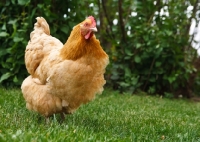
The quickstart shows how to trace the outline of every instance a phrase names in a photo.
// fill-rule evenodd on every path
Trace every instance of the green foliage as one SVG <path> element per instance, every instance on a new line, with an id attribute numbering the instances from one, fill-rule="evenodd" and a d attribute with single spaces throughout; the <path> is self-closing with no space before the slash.
<path id="1" fill-rule="evenodd" d="M 193 49 L 190 42 L 189 32 L 190 22 L 186 11 L 187 7 L 191 5 L 195 6 L 193 1 L 187 2 L 179 0 L 179 2 L 171 1 L 165 2 L 150 0 L 144 2 L 138 1 L 132 1 L 132 3 L 124 4 L 123 3 L 122 10 L 118 9 L 118 13 L 123 12 L 123 19 L 124 23 L 120 23 L 120 16 L 115 16 L 114 19 L 118 19 L 119 23 L 115 30 L 119 36 L 115 36 L 114 40 L 119 42 L 114 43 L 110 53 L 112 61 L 110 67 L 111 80 L 110 84 L 121 91 L 126 91 L 133 92 L 139 89 L 147 92 L 151 94 L 159 93 L 160 94 L 169 94 L 170 92 L 178 95 L 186 90 L 184 95 L 188 97 L 190 95 L 187 91 L 187 86 L 188 80 L 195 69 L 192 62 L 197 56 L 196 50 Z M 160 13 L 161 9 L 165 11 L 165 13 Z M 123 31 L 127 31 L 124 34 Z"/>
<path id="2" fill-rule="evenodd" d="M 161 141 L 190 141 L 200 141 L 200 134 L 199 119 L 200 115 L 199 111 L 200 107 L 200 103 L 193 103 L 183 100 L 171 100 L 159 97 L 152 97 L 145 95 L 141 96 L 141 94 L 130 96 L 132 95 L 122 95 L 116 92 L 106 90 L 101 96 L 99 96 L 92 102 L 79 108 L 73 115 L 67 115 L 66 119 L 63 123 L 59 123 L 59 119 L 58 115 L 53 116 L 47 124 L 42 116 L 39 121 L 39 115 L 29 111 L 25 108 L 25 102 L 19 89 L 12 89 L 8 90 L 0 88 L 0 140 L 2 142 L 19 142 L 40 141 L 44 142 L 55 141 L 66 141 L 73 142 L 78 141 L 101 142 L 105 141 L 114 142 L 131 142 L 129 141 L 138 142 Z"/>
<path id="3" fill-rule="evenodd" d="M 37 16 L 43 16 L 49 23 L 52 35 L 65 42 L 67 39 L 73 26 L 83 20 L 86 16 L 93 15 L 97 19 L 98 32 L 96 35 L 100 40 L 103 47 L 110 56 L 110 63 L 106 73 L 107 85 L 111 86 L 115 89 L 122 91 L 127 91 L 132 93 L 138 90 L 142 90 L 152 94 L 181 94 L 185 92 L 184 96 L 190 97 L 189 91 L 187 86 L 194 86 L 195 88 L 189 87 L 189 90 L 197 91 L 198 85 L 200 81 L 199 76 L 195 71 L 200 72 L 193 66 L 193 61 L 197 58 L 196 51 L 192 48 L 191 44 L 194 34 L 188 35 L 192 19 L 199 23 L 197 16 L 199 7 L 197 1 L 191 0 L 166 1 L 154 0 L 143 1 L 135 0 L 126 0 L 110 1 L 102 0 L 97 1 L 91 0 L 87 1 L 63 1 L 59 0 L 55 1 L 50 0 L 46 1 L 16 0 L 9 0 L 4 3 L 0 2 L 1 15 L 0 16 L 0 40 L 1 44 L 0 53 L 0 83 L 7 86 L 13 86 L 20 85 L 23 79 L 28 75 L 24 65 L 24 51 L 28 41 L 30 32 L 33 30 L 33 25 Z M 197 75 L 193 85 L 188 85 L 189 80 L 194 73 Z M 193 10 L 188 14 L 187 7 L 193 5 Z"/>

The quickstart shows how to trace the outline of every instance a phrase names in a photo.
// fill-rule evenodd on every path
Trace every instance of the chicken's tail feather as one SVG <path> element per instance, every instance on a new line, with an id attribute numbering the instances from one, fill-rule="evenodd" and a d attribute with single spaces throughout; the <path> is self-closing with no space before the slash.
<path id="1" fill-rule="evenodd" d="M 45 19 L 42 17 L 37 17 L 36 19 L 37 21 L 34 25 L 34 31 L 39 31 L 48 35 L 50 35 L 50 31 L 49 26 Z"/>

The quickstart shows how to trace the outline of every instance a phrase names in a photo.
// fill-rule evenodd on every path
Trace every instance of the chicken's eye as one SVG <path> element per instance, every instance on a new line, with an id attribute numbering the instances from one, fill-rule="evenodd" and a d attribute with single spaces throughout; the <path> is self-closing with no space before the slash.
<path id="1" fill-rule="evenodd" d="M 87 22 L 83 25 L 88 26 L 89 26 L 89 24 Z"/>

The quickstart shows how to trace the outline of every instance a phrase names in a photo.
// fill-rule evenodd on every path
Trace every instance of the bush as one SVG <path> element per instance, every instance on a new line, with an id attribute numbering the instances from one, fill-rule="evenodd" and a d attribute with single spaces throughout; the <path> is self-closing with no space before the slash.
<path id="1" fill-rule="evenodd" d="M 106 71 L 107 85 L 124 92 L 124 91 L 133 92 L 139 90 L 145 91 L 151 94 L 163 94 L 169 97 L 173 94 L 177 96 L 181 94 L 188 97 L 192 97 L 193 91 L 197 90 L 200 79 L 198 71 L 194 63 L 197 59 L 197 53 L 190 44 L 193 42 L 194 33 L 189 36 L 189 32 L 192 19 L 198 23 L 197 15 L 198 3 L 192 0 L 165 1 L 155 0 L 142 1 L 137 0 L 133 1 L 129 0 L 124 1 L 120 0 L 116 2 L 103 0 L 99 1 L 90 0 L 86 2 L 82 1 L 67 1 L 51 0 L 42 2 L 37 0 L 36 1 L 26 0 L 10 0 L 5 3 L 0 2 L 1 15 L 0 16 L 0 41 L 2 44 L 0 50 L 0 83 L 7 86 L 13 86 L 20 85 L 23 79 L 28 75 L 24 65 L 24 51 L 37 16 L 43 16 L 49 23 L 52 35 L 65 42 L 73 26 L 83 20 L 86 16 L 95 15 L 99 32 L 97 36 L 100 40 L 104 48 L 110 57 L 110 64 Z M 189 12 L 187 10 L 192 4 L 193 10 Z"/>
<path id="2" fill-rule="evenodd" d="M 114 29 L 108 30 L 110 35 L 114 35 L 113 41 L 113 45 L 110 51 L 111 62 L 110 69 L 110 82 L 111 86 L 124 92 L 125 91 L 133 92 L 139 89 L 140 90 L 145 91 L 151 94 L 155 94 L 157 93 L 165 95 L 169 97 L 175 95 L 175 96 L 182 95 L 190 98 L 193 94 L 191 91 L 193 85 L 189 83 L 190 78 L 194 75 L 196 69 L 193 64 L 195 59 L 197 58 L 197 52 L 191 45 L 191 39 L 194 35 L 189 36 L 191 20 L 195 16 L 197 4 L 192 1 L 187 1 L 180 0 L 176 2 L 172 1 L 165 2 L 150 0 L 146 1 L 127 1 L 126 4 L 120 5 L 120 0 L 118 4 L 111 3 L 107 3 L 107 9 L 111 9 L 111 7 L 115 7 L 118 14 L 113 17 L 113 19 L 118 19 L 118 25 L 109 25 Z M 190 4 L 194 6 L 192 11 L 188 13 L 187 9 Z M 114 15 L 110 15 L 106 17 L 108 19 Z M 104 9 L 105 16 L 107 15 Z"/>

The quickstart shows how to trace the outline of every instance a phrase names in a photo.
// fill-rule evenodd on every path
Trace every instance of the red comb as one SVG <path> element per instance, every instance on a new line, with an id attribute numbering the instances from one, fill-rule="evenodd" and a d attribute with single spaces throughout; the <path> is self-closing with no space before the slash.
<path id="1" fill-rule="evenodd" d="M 91 16 L 87 17 L 87 18 L 92 20 L 93 24 L 93 26 L 96 26 L 96 22 L 94 17 L 92 16 Z"/>
<path id="2" fill-rule="evenodd" d="M 88 16 L 90 17 L 86 17 L 92 20 L 95 20 L 93 16 Z"/>

